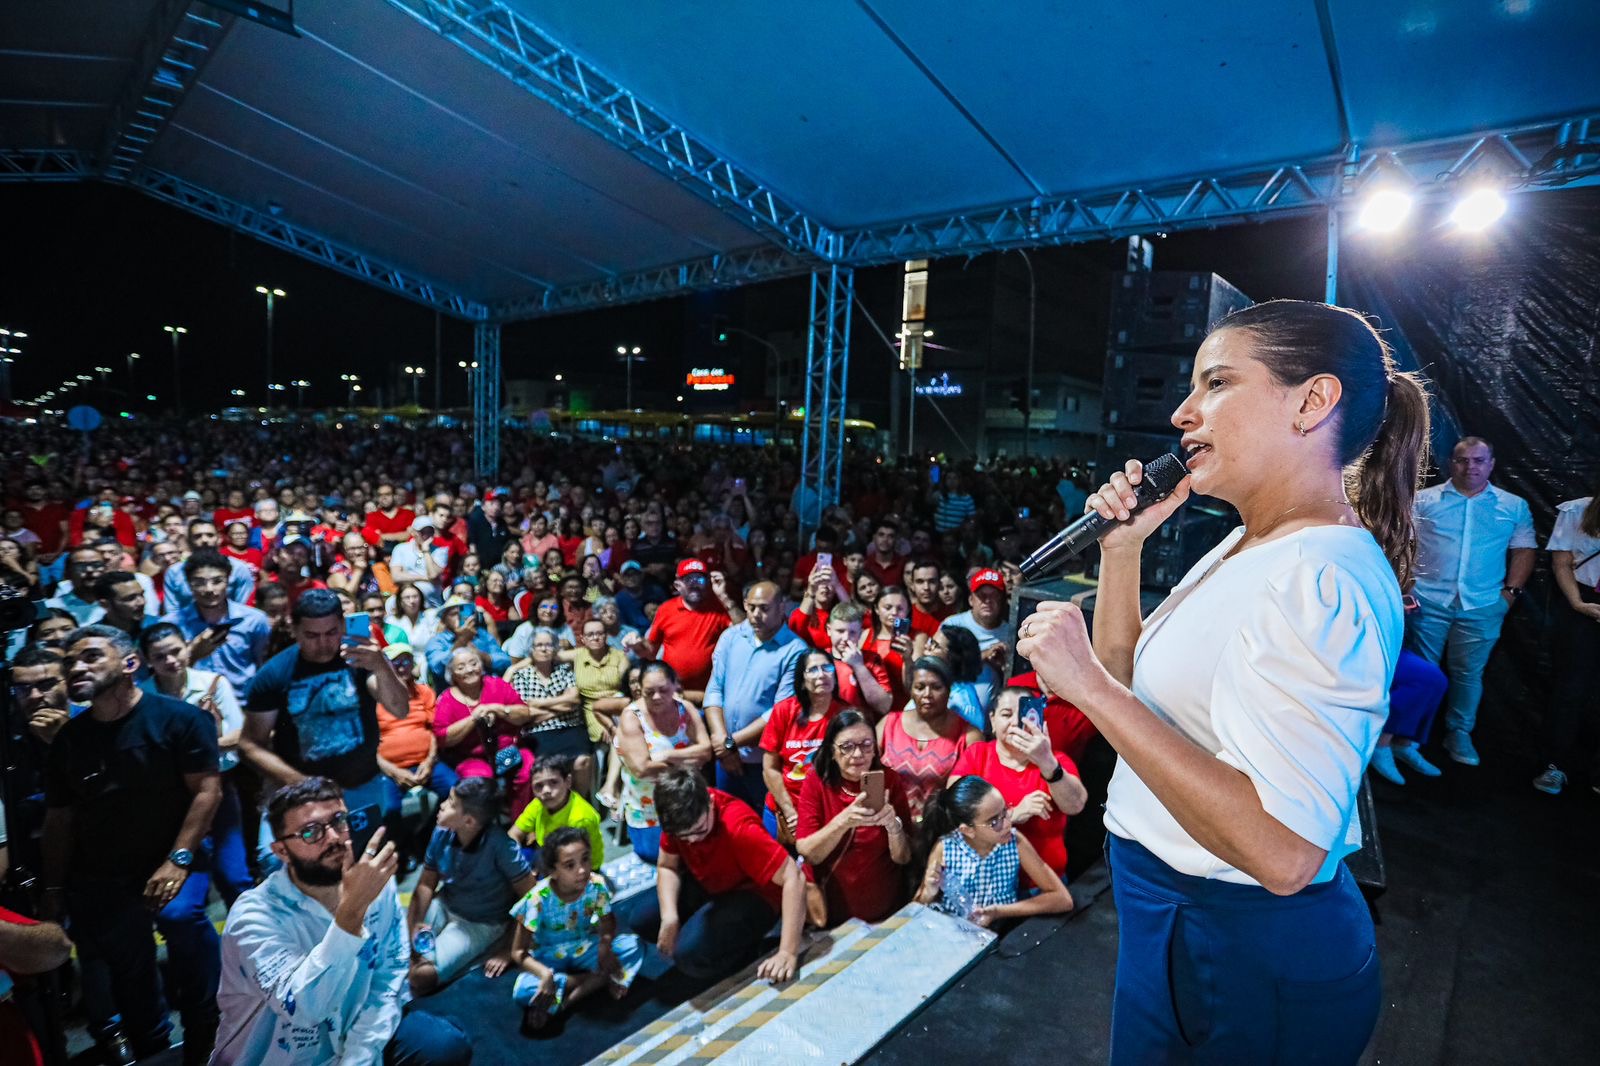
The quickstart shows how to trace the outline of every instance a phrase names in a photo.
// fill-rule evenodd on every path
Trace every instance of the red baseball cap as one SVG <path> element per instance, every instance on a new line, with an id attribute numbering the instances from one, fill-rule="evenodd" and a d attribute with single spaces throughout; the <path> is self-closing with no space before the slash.
<path id="1" fill-rule="evenodd" d="M 1006 592 L 1006 585 L 1004 579 L 1000 572 L 992 568 L 985 568 L 975 573 L 970 580 L 969 585 L 970 591 L 975 592 L 982 587 L 990 587 Z"/>
<path id="2" fill-rule="evenodd" d="M 682 578 L 692 574 L 706 575 L 708 571 L 705 563 L 697 558 L 688 558 L 680 561 L 677 565 L 676 576 Z"/>

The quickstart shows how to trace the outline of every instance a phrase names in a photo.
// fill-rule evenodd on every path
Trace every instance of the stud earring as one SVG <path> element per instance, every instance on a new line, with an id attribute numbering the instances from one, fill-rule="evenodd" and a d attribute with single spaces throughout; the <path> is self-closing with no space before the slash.
<path id="1" fill-rule="evenodd" d="M 1307 431 L 1303 421 L 1297 421 L 1296 426 L 1300 436 L 1304 437 L 1307 435 Z"/>

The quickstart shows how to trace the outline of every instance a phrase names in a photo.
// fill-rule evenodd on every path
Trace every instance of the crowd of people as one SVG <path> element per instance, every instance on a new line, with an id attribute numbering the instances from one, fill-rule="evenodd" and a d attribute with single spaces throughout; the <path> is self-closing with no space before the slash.
<path id="1" fill-rule="evenodd" d="M 72 931 L 83 1013 L 105 1061 L 133 1061 L 167 1046 L 177 1011 L 186 1061 L 464 1061 L 471 1043 L 453 1022 L 407 1006 L 477 966 L 506 985 L 528 1031 L 595 992 L 624 997 L 649 944 L 689 976 L 711 977 L 745 965 L 780 931 L 759 975 L 780 982 L 795 975 L 804 927 L 880 920 L 914 897 L 984 925 L 1069 907 L 1063 827 L 1087 802 L 1075 762 L 1094 733 L 1077 711 L 1010 671 L 1015 563 L 1084 498 L 1081 474 L 1044 462 L 909 468 L 853 456 L 847 497 L 801 545 L 794 458 L 771 450 L 596 444 L 508 433 L 504 478 L 476 484 L 460 436 L 422 427 L 337 430 L 210 421 L 188 426 L 120 425 L 84 442 L 41 427 L 3 427 L 7 486 L 0 582 L 34 617 L 12 640 L 10 865 L 19 909 Z M 657 890 L 628 913 L 614 913 L 604 864 L 607 820 L 640 860 L 656 865 Z M 229 915 L 220 937 L 209 916 L 214 891 Z M 395 880 L 419 873 L 407 906 Z"/>
<path id="2" fill-rule="evenodd" d="M 1095 727 L 1032 672 L 1013 672 L 1018 561 L 1085 505 L 1085 472 L 1041 460 L 907 466 L 852 455 L 844 498 L 802 543 L 794 457 L 772 450 L 597 444 L 508 432 L 502 478 L 476 482 L 461 435 L 425 427 L 291 427 L 213 422 L 107 428 L 88 440 L 42 427 L 0 427 L 7 496 L 0 535 L 0 587 L 34 617 L 12 640 L 6 827 L 17 913 L 0 914 L 5 937 L 26 930 L 30 953 L 0 955 L 18 973 L 60 967 L 63 921 L 76 948 L 82 1008 L 105 1062 L 129 1062 L 167 1047 L 176 1010 L 187 1062 L 467 1062 L 471 1038 L 454 1022 L 413 1005 L 477 965 L 505 986 L 528 1032 L 593 994 L 625 998 L 650 946 L 689 976 L 713 978 L 758 959 L 762 979 L 794 977 L 805 927 L 884 918 L 913 899 L 987 927 L 1069 908 L 1067 825 L 1091 800 L 1079 769 Z M 1536 547 L 1526 504 L 1490 483 L 1492 446 L 1470 437 L 1457 446 L 1447 483 L 1418 500 L 1420 556 L 1409 639 L 1373 772 L 1403 784 L 1400 766 L 1437 775 L 1419 748 L 1448 689 L 1444 750 L 1459 763 L 1478 761 L 1470 740 L 1488 649 L 1531 571 Z M 1600 497 L 1564 504 L 1551 542 L 1576 663 L 1600 663 Z M 624 909 L 603 874 L 609 820 L 656 873 L 656 891 Z M 1551 713 L 1542 791 L 1560 792 L 1592 678 Z M 0 1003 L 0 1047 L 39 1050 L 12 1005 Z M 229 913 L 220 937 L 207 912 L 213 888 Z M 395 880 L 421 868 L 408 905 Z M 154 929 L 166 943 L 167 968 L 158 972 Z"/>

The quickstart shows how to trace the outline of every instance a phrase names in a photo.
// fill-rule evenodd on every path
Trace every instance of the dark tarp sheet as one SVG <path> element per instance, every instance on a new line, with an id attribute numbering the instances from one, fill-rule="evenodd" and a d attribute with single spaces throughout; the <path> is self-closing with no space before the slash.
<path id="1" fill-rule="evenodd" d="M 1585 188 L 1512 197 L 1510 211 L 1484 235 L 1454 233 L 1441 216 L 1414 217 L 1410 232 L 1385 236 L 1351 233 L 1341 244 L 1340 303 L 1377 315 L 1403 366 L 1424 371 L 1436 392 L 1434 454 L 1441 469 L 1458 438 L 1473 434 L 1489 440 L 1497 450 L 1493 482 L 1529 500 L 1542 550 L 1559 503 L 1600 492 L 1600 189 Z M 1547 652 L 1550 598 L 1559 595 L 1550 576 L 1548 556 L 1542 552 L 1530 593 L 1513 609 L 1486 677 L 1479 735 L 1524 754 L 1532 751 L 1551 675 Z"/>

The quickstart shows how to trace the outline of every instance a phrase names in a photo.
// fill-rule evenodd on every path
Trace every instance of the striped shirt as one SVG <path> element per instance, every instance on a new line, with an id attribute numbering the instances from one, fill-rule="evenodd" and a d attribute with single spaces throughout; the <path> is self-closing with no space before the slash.
<path id="1" fill-rule="evenodd" d="M 946 492 L 940 495 L 935 511 L 934 524 L 938 533 L 947 533 L 956 529 L 966 519 L 976 513 L 976 505 L 972 497 L 966 494 L 954 494 Z"/>

